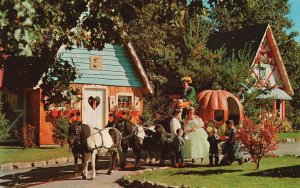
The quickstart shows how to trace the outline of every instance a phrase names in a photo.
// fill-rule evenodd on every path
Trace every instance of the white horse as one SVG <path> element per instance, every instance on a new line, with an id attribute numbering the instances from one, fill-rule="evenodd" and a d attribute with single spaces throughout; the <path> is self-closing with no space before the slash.
<path id="1" fill-rule="evenodd" d="M 113 169 L 114 169 L 116 160 L 119 159 L 119 153 L 121 150 L 121 141 L 122 137 L 121 132 L 114 128 L 106 128 L 101 130 L 85 125 L 82 126 L 85 127 L 89 127 L 87 128 L 82 128 L 82 145 L 84 150 L 83 157 L 83 164 L 82 179 L 86 179 L 88 174 L 88 166 L 89 158 L 91 161 L 92 171 L 92 175 L 91 179 L 94 179 L 96 174 L 95 166 L 96 160 L 96 154 L 100 155 L 98 156 L 105 155 L 109 155 L 110 157 L 110 165 L 109 169 L 106 174 L 110 175 L 111 174 Z"/>

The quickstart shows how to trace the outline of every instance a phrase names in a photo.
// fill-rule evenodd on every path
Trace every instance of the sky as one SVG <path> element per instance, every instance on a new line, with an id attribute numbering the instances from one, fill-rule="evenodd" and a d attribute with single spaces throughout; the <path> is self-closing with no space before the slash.
<path id="1" fill-rule="evenodd" d="M 294 31 L 295 31 L 299 32 L 299 35 L 295 38 L 297 42 L 300 42 L 300 4 L 300 0 L 289 0 L 289 1 L 291 5 L 290 9 L 290 13 L 286 16 L 289 18 L 293 21 L 295 25 L 293 26 L 291 30 Z"/>

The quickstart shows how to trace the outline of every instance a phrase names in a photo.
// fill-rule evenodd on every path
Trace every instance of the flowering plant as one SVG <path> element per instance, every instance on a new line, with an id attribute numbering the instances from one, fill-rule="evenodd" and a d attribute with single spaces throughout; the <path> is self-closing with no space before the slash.
<path id="1" fill-rule="evenodd" d="M 239 129 L 236 134 L 235 140 L 238 140 L 242 142 L 244 148 L 251 156 L 256 164 L 256 170 L 259 170 L 260 160 L 270 152 L 277 149 L 277 134 L 280 128 L 276 126 L 274 121 L 270 120 L 261 121 L 261 123 L 259 124 L 254 124 L 252 120 L 245 118 L 242 125 Z"/>

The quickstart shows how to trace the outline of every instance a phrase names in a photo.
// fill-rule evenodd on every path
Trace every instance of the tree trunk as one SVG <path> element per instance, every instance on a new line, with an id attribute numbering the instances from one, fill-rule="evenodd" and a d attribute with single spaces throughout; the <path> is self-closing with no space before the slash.
<path id="1" fill-rule="evenodd" d="M 261 160 L 257 160 L 256 165 L 256 171 L 259 171 L 260 161 Z"/>

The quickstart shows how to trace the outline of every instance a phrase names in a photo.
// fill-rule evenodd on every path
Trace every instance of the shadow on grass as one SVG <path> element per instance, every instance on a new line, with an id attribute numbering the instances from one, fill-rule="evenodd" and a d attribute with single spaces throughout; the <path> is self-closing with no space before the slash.
<path id="1" fill-rule="evenodd" d="M 217 174 L 230 173 L 242 171 L 243 170 L 237 170 L 221 169 L 211 169 L 213 170 L 197 171 L 187 171 L 175 173 L 175 175 L 200 175 L 204 176 L 213 174 Z"/>
<path id="2" fill-rule="evenodd" d="M 0 176 L 0 187 L 30 187 L 36 185 L 40 185 L 48 182 L 66 180 L 74 177 L 74 165 L 65 165 L 67 166 L 43 167 L 31 169 L 25 172 L 11 174 Z M 104 169 L 108 169 L 109 165 L 109 161 L 98 161 L 97 164 L 96 169 L 99 170 Z M 81 177 L 79 172 L 75 178 L 76 179 L 81 180 Z M 79 164 L 79 168 L 81 169 L 81 164 Z"/>
<path id="3" fill-rule="evenodd" d="M 262 171 L 245 174 L 247 176 L 259 176 L 276 177 L 282 177 L 299 178 L 300 176 L 300 165 L 296 165 L 294 166 L 282 167 L 270 169 Z"/>

